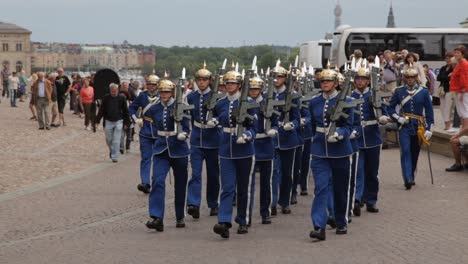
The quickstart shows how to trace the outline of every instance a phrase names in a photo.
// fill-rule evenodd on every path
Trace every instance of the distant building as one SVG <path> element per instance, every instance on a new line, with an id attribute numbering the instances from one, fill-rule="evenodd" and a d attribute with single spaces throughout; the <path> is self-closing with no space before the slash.
<path id="1" fill-rule="evenodd" d="M 465 19 L 465 20 L 459 23 L 463 28 L 468 28 L 468 18 Z"/>
<path id="2" fill-rule="evenodd" d="M 339 0 L 337 0 L 335 10 L 334 8 L 335 22 L 335 29 L 339 27 L 341 24 L 341 20 L 342 10 L 340 5 Z"/>
<path id="3" fill-rule="evenodd" d="M 24 70 L 28 76 L 31 72 L 31 42 L 30 37 L 32 32 L 15 24 L 0 22 L 0 62 L 4 65 L 8 65 L 11 72 L 12 71 L 16 71 L 18 72 Z"/>
<path id="4" fill-rule="evenodd" d="M 390 6 L 389 12 L 387 20 L 387 26 L 385 27 L 390 28 L 395 28 L 395 26 L 396 28 L 394 15 L 393 10 L 392 3 L 391 1 Z"/>

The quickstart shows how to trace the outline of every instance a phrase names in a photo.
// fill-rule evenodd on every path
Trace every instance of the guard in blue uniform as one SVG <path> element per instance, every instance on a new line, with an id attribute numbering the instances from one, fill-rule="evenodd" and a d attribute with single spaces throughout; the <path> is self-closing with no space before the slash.
<path id="1" fill-rule="evenodd" d="M 189 124 L 189 120 L 184 118 L 182 122 L 183 131 L 176 131 L 176 126 L 175 121 L 172 115 L 176 104 L 174 98 L 174 94 L 175 84 L 168 80 L 161 80 L 158 87 L 160 98 L 160 102 L 154 105 L 146 112 L 153 120 L 154 125 L 157 129 L 157 135 L 153 147 L 153 171 L 152 188 L 149 197 L 149 214 L 152 219 L 146 223 L 147 227 L 161 232 L 165 229 L 163 224 L 165 204 L 165 188 L 166 177 L 170 169 L 174 171 L 174 199 L 176 219 L 176 227 L 181 228 L 185 227 L 185 209 L 186 193 L 188 174 L 188 164 L 189 148 L 186 140 L 190 132 Z"/>
<path id="2" fill-rule="evenodd" d="M 429 141 L 432 136 L 432 127 L 434 123 L 434 118 L 432 105 L 429 90 L 417 83 L 418 77 L 418 72 L 410 66 L 403 74 L 406 85 L 395 89 L 394 93 L 390 101 L 390 105 L 388 111 L 391 116 L 399 125 L 399 137 L 401 164 L 404 183 L 406 189 L 409 190 L 415 185 L 415 172 L 420 150 L 420 145 L 423 143 L 429 144 Z"/>
<path id="3" fill-rule="evenodd" d="M 218 223 L 214 226 L 213 231 L 224 238 L 229 238 L 229 230 L 232 226 L 232 221 L 233 201 L 234 195 L 237 190 L 237 212 L 236 221 L 239 225 L 237 232 L 239 234 L 244 234 L 248 233 L 249 216 L 248 215 L 248 205 L 254 165 L 254 147 L 253 140 L 256 136 L 254 123 L 250 122 L 246 122 L 243 124 L 236 124 L 235 118 L 234 114 L 239 105 L 241 92 L 240 94 L 239 90 L 241 86 L 242 76 L 237 71 L 231 71 L 224 74 L 224 79 L 226 86 L 227 95 L 218 101 L 214 110 L 214 115 L 215 119 L 207 121 L 211 125 L 217 125 L 221 126 L 223 131 L 221 137 L 219 153 L 221 182 L 222 191 L 220 199 L 220 203 L 218 217 Z M 245 126 L 245 132 L 241 135 L 237 135 L 237 126 Z M 254 110 L 248 112 L 254 116 Z"/>
<path id="4" fill-rule="evenodd" d="M 279 128 L 278 133 L 274 141 L 275 147 L 274 170 L 272 182 L 272 188 L 273 199 L 271 211 L 272 215 L 276 215 L 277 210 L 276 205 L 278 204 L 282 207 L 280 211 L 284 214 L 291 214 L 290 204 L 293 181 L 294 170 L 295 152 L 296 148 L 300 145 L 299 139 L 297 134 L 297 130 L 300 125 L 300 113 L 298 108 L 292 108 L 290 112 L 288 113 L 281 111 L 281 115 L 278 119 L 278 124 Z M 277 78 L 274 81 L 275 90 L 273 94 L 275 100 L 284 100 L 286 96 L 286 85 L 285 87 L 286 77 L 288 72 L 283 67 L 279 66 L 274 68 L 272 72 L 277 74 Z M 299 105 L 300 103 L 299 99 L 294 100 L 294 104 Z M 290 122 L 284 122 L 286 116 L 287 114 Z"/>
<path id="5" fill-rule="evenodd" d="M 347 232 L 350 170 L 351 156 L 353 151 L 349 137 L 351 133 L 353 125 L 353 118 L 352 109 L 347 108 L 343 110 L 350 116 L 347 119 L 339 120 L 336 125 L 336 132 L 332 135 L 328 135 L 328 131 L 330 124 L 330 117 L 327 109 L 335 105 L 337 100 L 338 92 L 335 88 L 338 86 L 337 75 L 335 71 L 327 69 L 322 72 L 320 78 L 321 83 L 322 95 L 314 98 L 309 102 L 309 107 L 312 129 L 314 134 L 311 151 L 312 156 L 311 167 L 315 185 L 314 193 L 315 195 L 312 205 L 311 216 L 314 228 L 314 230 L 310 232 L 309 237 L 321 240 L 326 240 L 325 229 L 328 217 L 327 210 L 327 206 L 330 193 L 330 183 L 333 187 L 334 205 L 333 209 L 337 225 L 336 234 L 347 234 Z"/>
<path id="6" fill-rule="evenodd" d="M 354 82 L 356 88 L 353 92 L 351 96 L 356 99 L 364 99 L 364 103 L 358 105 L 355 111 L 358 115 L 356 119 L 360 122 L 351 133 L 357 135 L 356 139 L 359 150 L 358 154 L 357 173 L 353 176 L 351 190 L 353 194 L 350 201 L 351 209 L 355 217 L 361 215 L 361 202 L 366 200 L 367 206 L 367 212 L 377 213 L 379 210 L 376 206 L 379 183 L 378 176 L 380 156 L 380 151 L 382 142 L 381 135 L 379 131 L 379 123 L 385 124 L 388 120 L 388 116 L 382 116 L 377 120 L 371 100 L 371 92 L 369 87 L 370 81 L 370 74 L 368 69 L 362 67 L 357 70 Z M 381 110 L 386 113 L 385 108 Z M 367 193 L 363 196 L 365 189 Z"/>
<path id="7" fill-rule="evenodd" d="M 160 79 L 155 75 L 149 75 L 147 83 L 147 90 L 139 94 L 139 95 L 132 103 L 129 107 L 129 113 L 134 123 L 140 126 L 139 140 L 141 156 L 140 169 L 140 173 L 141 183 L 137 185 L 138 190 L 144 193 L 150 193 L 150 179 L 152 155 L 152 148 L 156 135 L 156 128 L 152 126 L 152 119 L 146 114 L 150 107 L 158 103 L 159 102 L 159 98 L 157 94 L 156 89 Z M 137 113 L 141 110 L 141 114 Z"/>
<path id="8" fill-rule="evenodd" d="M 255 151 L 255 164 L 256 170 L 253 171 L 252 180 L 249 214 L 250 218 L 252 215 L 254 202 L 255 184 L 255 171 L 258 170 L 260 174 L 260 214 L 262 218 L 262 224 L 271 224 L 271 213 L 270 209 L 272 197 L 271 196 L 271 190 L 273 169 L 274 147 L 273 139 L 278 133 L 277 120 L 277 116 L 273 115 L 270 120 L 265 119 L 264 113 L 261 111 L 257 111 L 257 120 L 256 135 L 254 143 Z M 264 87 L 264 81 L 259 77 L 255 77 L 251 79 L 249 87 L 249 97 L 254 100 L 262 106 L 265 105 L 265 101 L 262 95 L 262 90 Z M 267 131 L 265 127 L 266 122 L 271 122 L 271 128 Z"/>
<path id="9" fill-rule="evenodd" d="M 205 106 L 206 102 L 210 97 L 212 93 L 209 85 L 212 73 L 203 67 L 195 73 L 195 80 L 199 89 L 191 93 L 187 96 L 187 103 L 195 106 L 191 112 L 192 130 L 190 139 L 191 151 L 190 157 L 192 172 L 192 176 L 188 184 L 187 205 L 187 213 L 195 219 L 200 218 L 200 211 L 202 183 L 202 175 L 203 161 L 205 161 L 207 170 L 206 195 L 207 204 L 210 209 L 210 216 L 218 215 L 219 181 L 219 171 L 218 156 L 220 132 L 218 127 L 212 127 L 207 125 L 208 110 Z"/>

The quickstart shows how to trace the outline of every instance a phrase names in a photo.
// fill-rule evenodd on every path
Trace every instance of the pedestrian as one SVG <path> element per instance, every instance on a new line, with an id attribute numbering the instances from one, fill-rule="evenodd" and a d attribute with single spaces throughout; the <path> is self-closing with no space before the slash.
<path id="1" fill-rule="evenodd" d="M 468 135 L 468 97 L 466 93 L 468 92 L 468 61 L 464 58 L 467 54 L 467 50 L 464 46 L 460 46 L 454 49 L 454 56 L 458 63 L 455 67 L 450 78 L 450 92 L 455 93 L 455 100 L 456 110 L 462 120 L 462 124 L 461 128 L 458 133 L 451 137 L 450 141 L 452 146 L 452 152 L 454 153 L 455 163 L 450 167 L 445 170 L 449 172 L 456 171 L 460 171 L 465 168 L 461 162 L 461 153 L 459 148 L 460 144 L 460 137 Z"/>
<path id="2" fill-rule="evenodd" d="M 453 103 L 452 94 L 450 91 L 450 77 L 453 70 L 453 66 L 451 62 L 453 56 L 453 52 L 446 52 L 445 57 L 446 65 L 441 67 L 437 76 L 437 80 L 440 84 L 436 91 L 436 92 L 440 99 L 440 107 L 441 113 L 444 123 L 444 130 L 451 130 L 451 112 Z"/>
<path id="3" fill-rule="evenodd" d="M 419 73 L 416 69 L 409 67 L 403 72 L 405 85 L 396 89 L 390 101 L 388 111 L 391 116 L 399 125 L 399 140 L 401 165 L 405 189 L 410 190 L 415 184 L 415 173 L 417 166 L 421 144 L 429 144 L 429 141 L 432 136 L 432 130 L 434 122 L 434 118 L 433 109 L 429 92 L 425 87 L 418 83 Z M 411 57 L 410 52 L 407 57 Z"/>
<path id="4" fill-rule="evenodd" d="M 119 94 L 118 85 L 112 82 L 109 86 L 110 90 L 110 94 L 106 94 L 103 98 L 96 120 L 96 124 L 99 124 L 100 120 L 103 119 L 103 126 L 105 130 L 106 140 L 107 145 L 109 149 L 109 158 L 114 162 L 118 162 L 120 146 L 120 141 L 122 129 L 128 127 L 130 124 L 127 105 L 124 97 Z"/>
<path id="5" fill-rule="evenodd" d="M 220 132 L 218 127 L 211 127 L 207 125 L 208 110 L 205 105 L 213 94 L 210 84 L 212 73 L 205 68 L 201 68 L 195 74 L 195 81 L 199 88 L 186 96 L 188 105 L 194 105 L 194 109 L 190 111 L 192 126 L 192 133 L 190 139 L 190 143 L 191 149 L 190 158 L 192 174 L 188 184 L 187 205 L 187 213 L 195 219 L 200 218 L 200 208 L 202 196 L 202 181 L 203 163 L 205 163 L 206 173 L 206 200 L 207 204 L 210 209 L 210 216 L 216 216 L 218 213 L 218 204 L 220 188 L 219 171 L 219 161 L 218 157 L 219 153 Z"/>
<path id="6" fill-rule="evenodd" d="M 91 129 L 95 127 L 94 120 L 92 112 L 92 107 L 94 100 L 94 88 L 90 86 L 90 82 L 88 78 L 85 78 L 83 82 L 83 87 L 81 87 L 79 96 L 82 106 L 81 108 L 84 109 L 85 117 L 84 123 L 85 129 L 86 130 L 90 131 Z"/>
<path id="7" fill-rule="evenodd" d="M 133 125 L 134 124 L 132 124 L 122 131 L 120 146 L 120 153 L 123 154 L 129 150 L 130 149 L 131 137 L 131 133 Z M 129 91 L 129 84 L 126 80 L 121 83 L 120 95 L 124 96 L 126 100 L 127 106 L 134 100 L 132 97 L 131 93 Z"/>
<path id="8" fill-rule="evenodd" d="M 399 69 L 396 63 L 393 59 L 392 52 L 389 50 L 385 50 L 384 53 L 384 60 L 383 73 L 382 78 L 384 86 L 383 87 L 385 92 L 393 92 L 393 91 L 397 86 L 397 82 L 399 78 Z"/>
<path id="9" fill-rule="evenodd" d="M 26 85 L 27 87 L 26 79 L 24 75 L 25 74 L 24 70 L 23 70 L 19 72 L 19 77 L 18 75 L 19 81 L 18 92 L 18 96 L 17 96 L 20 100 L 18 101 L 23 102 L 24 102 L 24 98 L 26 97 Z"/>
<path id="10" fill-rule="evenodd" d="M 60 119 L 59 122 L 61 121 L 63 126 L 65 126 L 66 125 L 63 112 L 65 105 L 66 101 L 66 97 L 69 95 L 71 88 L 71 83 L 69 79 L 65 74 L 64 76 L 64 71 L 61 67 L 57 69 L 57 74 L 58 74 L 55 81 L 55 85 L 57 89 L 57 100 L 59 116 Z"/>
<path id="11" fill-rule="evenodd" d="M 174 97 L 175 84 L 168 80 L 163 80 L 158 84 L 158 89 L 160 97 L 160 102 L 150 105 L 150 109 L 146 113 L 145 118 L 150 119 L 157 132 L 153 147 L 153 169 L 152 188 L 149 197 L 149 215 L 152 219 L 145 224 L 150 229 L 154 229 L 159 232 L 164 231 L 164 226 L 166 178 L 171 167 L 174 173 L 174 200 L 176 220 L 176 228 L 185 228 L 185 208 L 188 172 L 188 164 L 189 148 L 186 140 L 190 131 L 188 118 L 184 118 L 181 122 L 182 127 L 182 131 L 176 131 L 175 119 L 171 114 L 175 109 L 176 103 Z M 147 82 L 152 82 L 150 78 Z"/>
<path id="12" fill-rule="evenodd" d="M 35 99 L 32 99 L 36 106 L 37 118 L 39 126 L 39 131 L 44 129 L 50 130 L 50 125 L 49 121 L 50 115 L 50 107 L 52 94 L 53 90 L 51 82 L 45 78 L 45 74 L 42 72 L 37 73 L 38 79 L 34 83 L 32 87 L 32 92 L 31 96 Z"/>
<path id="13" fill-rule="evenodd" d="M 418 75 L 417 77 L 417 81 L 421 86 L 426 87 L 427 82 L 426 75 L 424 71 L 423 67 L 418 61 L 419 55 L 415 53 L 411 52 L 406 55 L 404 62 L 403 71 L 408 70 L 406 69 L 412 68 L 417 71 Z"/>
<path id="14" fill-rule="evenodd" d="M 9 78 L 10 74 L 8 64 L 4 64 L 3 66 L 3 70 L 0 73 L 2 81 L 3 86 L 2 97 L 3 97 L 7 96 L 5 97 L 9 98 Z"/>
<path id="15" fill-rule="evenodd" d="M 10 103 L 11 107 L 17 107 L 16 103 L 18 91 L 18 86 L 19 88 L 20 81 L 18 77 L 16 72 L 12 72 L 11 76 L 8 77 L 8 86 L 10 98 Z"/>
<path id="16" fill-rule="evenodd" d="M 36 99 L 37 98 L 32 95 L 32 89 L 33 85 L 38 79 L 37 73 L 35 72 L 31 75 L 30 80 L 31 87 L 30 90 L 31 92 L 30 97 L 29 108 L 32 114 L 32 118 L 31 116 L 30 120 L 37 120 L 36 111 L 36 103 L 35 101 Z"/>
<path id="17" fill-rule="evenodd" d="M 55 123 L 56 119 L 58 119 L 58 111 L 57 94 L 57 90 L 55 82 L 56 78 L 56 74 L 54 73 L 50 73 L 48 76 L 48 80 L 51 82 L 52 86 L 51 106 L 52 119 L 51 122 L 51 127 L 58 127 L 60 126 L 60 122 L 61 121 L 57 120 L 59 122 Z"/>
<path id="18" fill-rule="evenodd" d="M 147 119 L 145 115 L 151 106 L 159 102 L 159 98 L 156 90 L 160 79 L 157 75 L 149 75 L 147 82 L 147 91 L 141 92 L 129 107 L 129 113 L 134 126 L 140 127 L 139 138 L 141 158 L 140 165 L 140 178 L 141 182 L 136 186 L 138 190 L 146 194 L 150 192 L 151 185 L 150 184 L 150 176 L 152 164 L 152 147 L 156 138 L 156 132 L 153 128 L 150 116 Z"/>

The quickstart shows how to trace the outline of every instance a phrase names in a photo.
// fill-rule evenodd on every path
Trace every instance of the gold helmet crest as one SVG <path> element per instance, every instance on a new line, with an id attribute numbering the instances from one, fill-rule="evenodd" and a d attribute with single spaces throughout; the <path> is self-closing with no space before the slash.
<path id="1" fill-rule="evenodd" d="M 264 83 L 263 79 L 257 76 L 250 79 L 249 84 L 249 88 L 263 89 L 264 85 Z"/>
<path id="2" fill-rule="evenodd" d="M 337 72 L 333 70 L 329 69 L 324 69 L 320 74 L 320 81 L 329 80 L 336 81 L 337 79 Z"/>
<path id="3" fill-rule="evenodd" d="M 158 90 L 161 91 L 173 91 L 175 88 L 175 84 L 171 81 L 166 79 L 159 81 Z"/>
<path id="4" fill-rule="evenodd" d="M 228 72 L 223 76 L 224 82 L 225 83 L 241 83 L 242 77 L 242 75 L 238 72 L 233 70 Z"/>
<path id="5" fill-rule="evenodd" d="M 211 78 L 212 74 L 210 71 L 204 68 L 200 69 L 195 73 L 195 78 Z"/>
<path id="6" fill-rule="evenodd" d="M 284 67 L 280 66 L 276 67 L 274 67 L 271 72 L 274 74 L 276 73 L 279 77 L 285 76 L 289 73 L 288 72 Z"/>
<path id="7" fill-rule="evenodd" d="M 157 85 L 159 83 L 160 79 L 157 75 L 152 74 L 152 75 L 149 76 L 147 82 L 149 84 L 155 84 Z"/>
<path id="8" fill-rule="evenodd" d="M 361 67 L 361 69 L 360 67 L 356 73 L 355 77 L 362 77 L 369 78 L 370 74 L 369 70 L 363 67 Z"/>
<path id="9" fill-rule="evenodd" d="M 414 77 L 418 76 L 418 73 L 416 69 L 415 70 L 411 64 L 405 71 L 404 69 L 403 75 L 406 77 Z"/>

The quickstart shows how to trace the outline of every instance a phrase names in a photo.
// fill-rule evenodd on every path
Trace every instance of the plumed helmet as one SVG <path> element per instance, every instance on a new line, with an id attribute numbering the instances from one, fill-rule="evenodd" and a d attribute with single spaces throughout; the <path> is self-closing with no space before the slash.
<path id="1" fill-rule="evenodd" d="M 404 76 L 407 77 L 414 77 L 418 76 L 418 73 L 416 69 L 415 70 L 411 64 L 403 73 Z"/>
<path id="2" fill-rule="evenodd" d="M 200 69 L 195 73 L 195 78 L 211 78 L 212 74 L 210 71 L 204 68 Z"/>
<path id="3" fill-rule="evenodd" d="M 219 85 L 225 85 L 224 78 L 223 74 L 222 76 L 221 74 L 219 77 Z"/>
<path id="4" fill-rule="evenodd" d="M 154 75 L 150 75 L 148 78 L 147 83 L 150 84 L 158 84 L 160 80 L 160 78 L 156 75 L 152 74 Z"/>
<path id="5" fill-rule="evenodd" d="M 338 72 L 337 75 L 337 79 L 339 84 L 340 84 L 344 83 L 345 79 L 345 77 L 342 73 Z"/>
<path id="6" fill-rule="evenodd" d="M 356 73 L 355 77 L 362 77 L 369 78 L 370 74 L 369 70 L 366 68 L 362 67 L 358 69 Z"/>
<path id="7" fill-rule="evenodd" d="M 320 74 L 320 81 L 326 80 L 330 80 L 335 81 L 337 80 L 337 72 L 333 70 L 329 69 L 324 69 Z"/>
<path id="8" fill-rule="evenodd" d="M 242 75 L 238 72 L 233 70 L 226 73 L 223 77 L 225 83 L 241 83 L 242 77 Z"/>
<path id="9" fill-rule="evenodd" d="M 175 84 L 171 81 L 166 79 L 159 81 L 158 90 L 161 91 L 173 91 L 175 88 Z"/>
<path id="10" fill-rule="evenodd" d="M 285 76 L 289 73 L 288 72 L 284 67 L 280 66 L 276 67 L 275 66 L 272 70 L 273 75 L 274 74 L 276 73 L 277 75 L 281 77 L 281 76 Z"/>
<path id="11" fill-rule="evenodd" d="M 263 79 L 257 76 L 252 78 L 251 78 L 249 82 L 249 88 L 253 88 L 262 89 L 264 87 L 264 83 Z"/>

